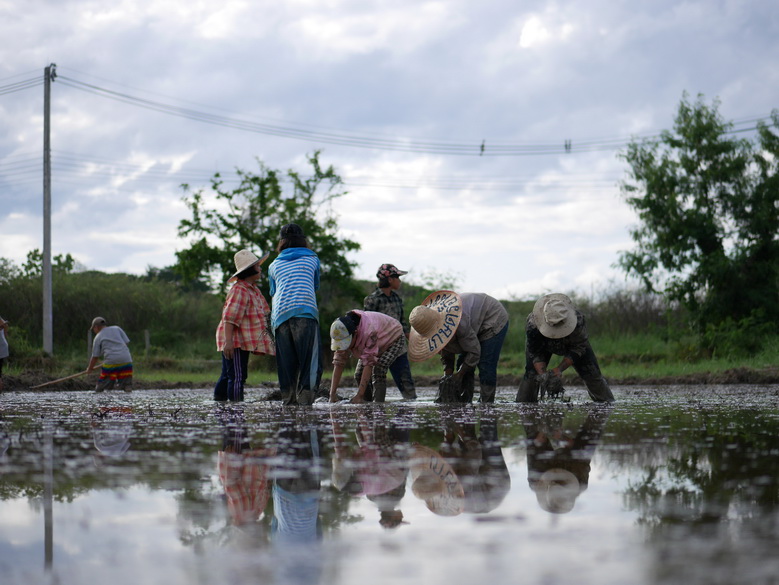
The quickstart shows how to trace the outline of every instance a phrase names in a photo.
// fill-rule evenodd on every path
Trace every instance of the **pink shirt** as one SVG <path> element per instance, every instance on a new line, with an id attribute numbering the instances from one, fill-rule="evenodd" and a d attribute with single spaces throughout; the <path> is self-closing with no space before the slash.
<path id="1" fill-rule="evenodd" d="M 349 349 L 334 352 L 333 365 L 345 365 L 346 361 L 350 354 L 360 359 L 364 366 L 372 366 L 376 364 L 379 356 L 403 334 L 402 324 L 397 320 L 385 314 L 371 311 L 353 310 L 362 318 L 354 334 L 353 346 Z"/>

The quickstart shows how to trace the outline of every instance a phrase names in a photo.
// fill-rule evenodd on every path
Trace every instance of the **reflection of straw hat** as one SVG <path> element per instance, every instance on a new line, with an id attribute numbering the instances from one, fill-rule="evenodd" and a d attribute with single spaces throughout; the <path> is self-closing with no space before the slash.
<path id="1" fill-rule="evenodd" d="M 559 468 L 553 468 L 542 473 L 538 480 L 530 484 L 535 492 L 539 506 L 547 512 L 558 514 L 568 513 L 573 509 L 575 502 L 581 491 L 578 479 L 572 472 Z"/>
<path id="2" fill-rule="evenodd" d="M 269 254 L 267 253 L 258 258 L 254 253 L 247 249 L 242 249 L 234 255 L 234 263 L 237 271 L 228 279 L 228 282 L 234 280 L 237 276 L 239 274 L 248 268 L 257 264 L 262 264 L 267 259 Z"/>
<path id="3" fill-rule="evenodd" d="M 421 445 L 414 445 L 411 454 L 410 466 L 411 488 L 415 496 L 425 501 L 428 508 L 437 515 L 446 516 L 456 516 L 464 511 L 464 493 L 463 488 L 453 469 L 438 452 Z"/>
<path id="4" fill-rule="evenodd" d="M 98 451 L 104 455 L 116 457 L 125 453 L 130 447 L 130 438 L 132 434 L 132 426 L 117 426 L 108 428 L 94 429 L 93 432 L 94 444 Z"/>
<path id="5" fill-rule="evenodd" d="M 552 293 L 538 299 L 533 308 L 533 314 L 536 325 L 543 336 L 552 339 L 558 339 L 570 335 L 576 327 L 577 319 L 575 307 L 569 297 L 560 293 Z"/>
<path id="6" fill-rule="evenodd" d="M 421 304 L 413 309 L 409 316 L 409 322 L 411 326 L 408 348 L 408 356 L 410 360 L 415 362 L 422 361 L 439 352 L 451 339 L 454 335 L 460 322 L 462 314 L 462 302 L 459 294 L 453 291 L 442 290 L 430 294 Z"/>

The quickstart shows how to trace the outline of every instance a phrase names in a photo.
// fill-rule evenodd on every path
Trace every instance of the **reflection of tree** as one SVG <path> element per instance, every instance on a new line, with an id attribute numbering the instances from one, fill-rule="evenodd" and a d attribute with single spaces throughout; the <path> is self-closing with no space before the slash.
<path id="1" fill-rule="evenodd" d="M 640 511 L 640 523 L 655 527 L 680 523 L 707 524 L 735 517 L 746 518 L 779 508 L 779 465 L 776 460 L 779 449 L 779 424 L 770 423 L 758 413 L 744 410 L 726 412 L 703 412 L 694 429 L 683 429 L 673 433 L 664 465 L 658 464 L 644 467 L 644 479 L 632 483 L 625 493 L 627 507 Z"/>

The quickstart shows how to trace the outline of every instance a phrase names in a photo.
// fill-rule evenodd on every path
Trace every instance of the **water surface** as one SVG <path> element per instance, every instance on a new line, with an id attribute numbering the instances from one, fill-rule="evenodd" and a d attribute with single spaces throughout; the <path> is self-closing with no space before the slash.
<path id="1" fill-rule="evenodd" d="M 583 389 L 569 389 L 570 403 L 514 404 L 512 389 L 501 387 L 496 405 L 452 407 L 433 404 L 433 389 L 421 389 L 419 402 L 361 406 L 320 404 L 310 408 L 288 408 L 261 399 L 260 391 L 248 390 L 245 404 L 215 404 L 206 390 L 90 393 L 5 393 L 0 398 L 0 582 L 4 585 L 55 583 L 64 585 L 314 583 L 536 583 L 779 584 L 779 386 L 681 387 L 615 387 L 615 406 L 593 406 Z"/>

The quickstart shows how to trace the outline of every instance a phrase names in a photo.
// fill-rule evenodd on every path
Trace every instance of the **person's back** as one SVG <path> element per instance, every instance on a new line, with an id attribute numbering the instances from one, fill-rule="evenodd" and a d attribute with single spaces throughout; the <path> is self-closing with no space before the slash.
<path id="1" fill-rule="evenodd" d="M 93 343 L 93 356 L 102 356 L 106 364 L 120 364 L 132 362 L 132 358 L 131 353 L 127 345 L 130 341 L 124 331 L 118 326 L 106 326 L 96 336 Z"/>

